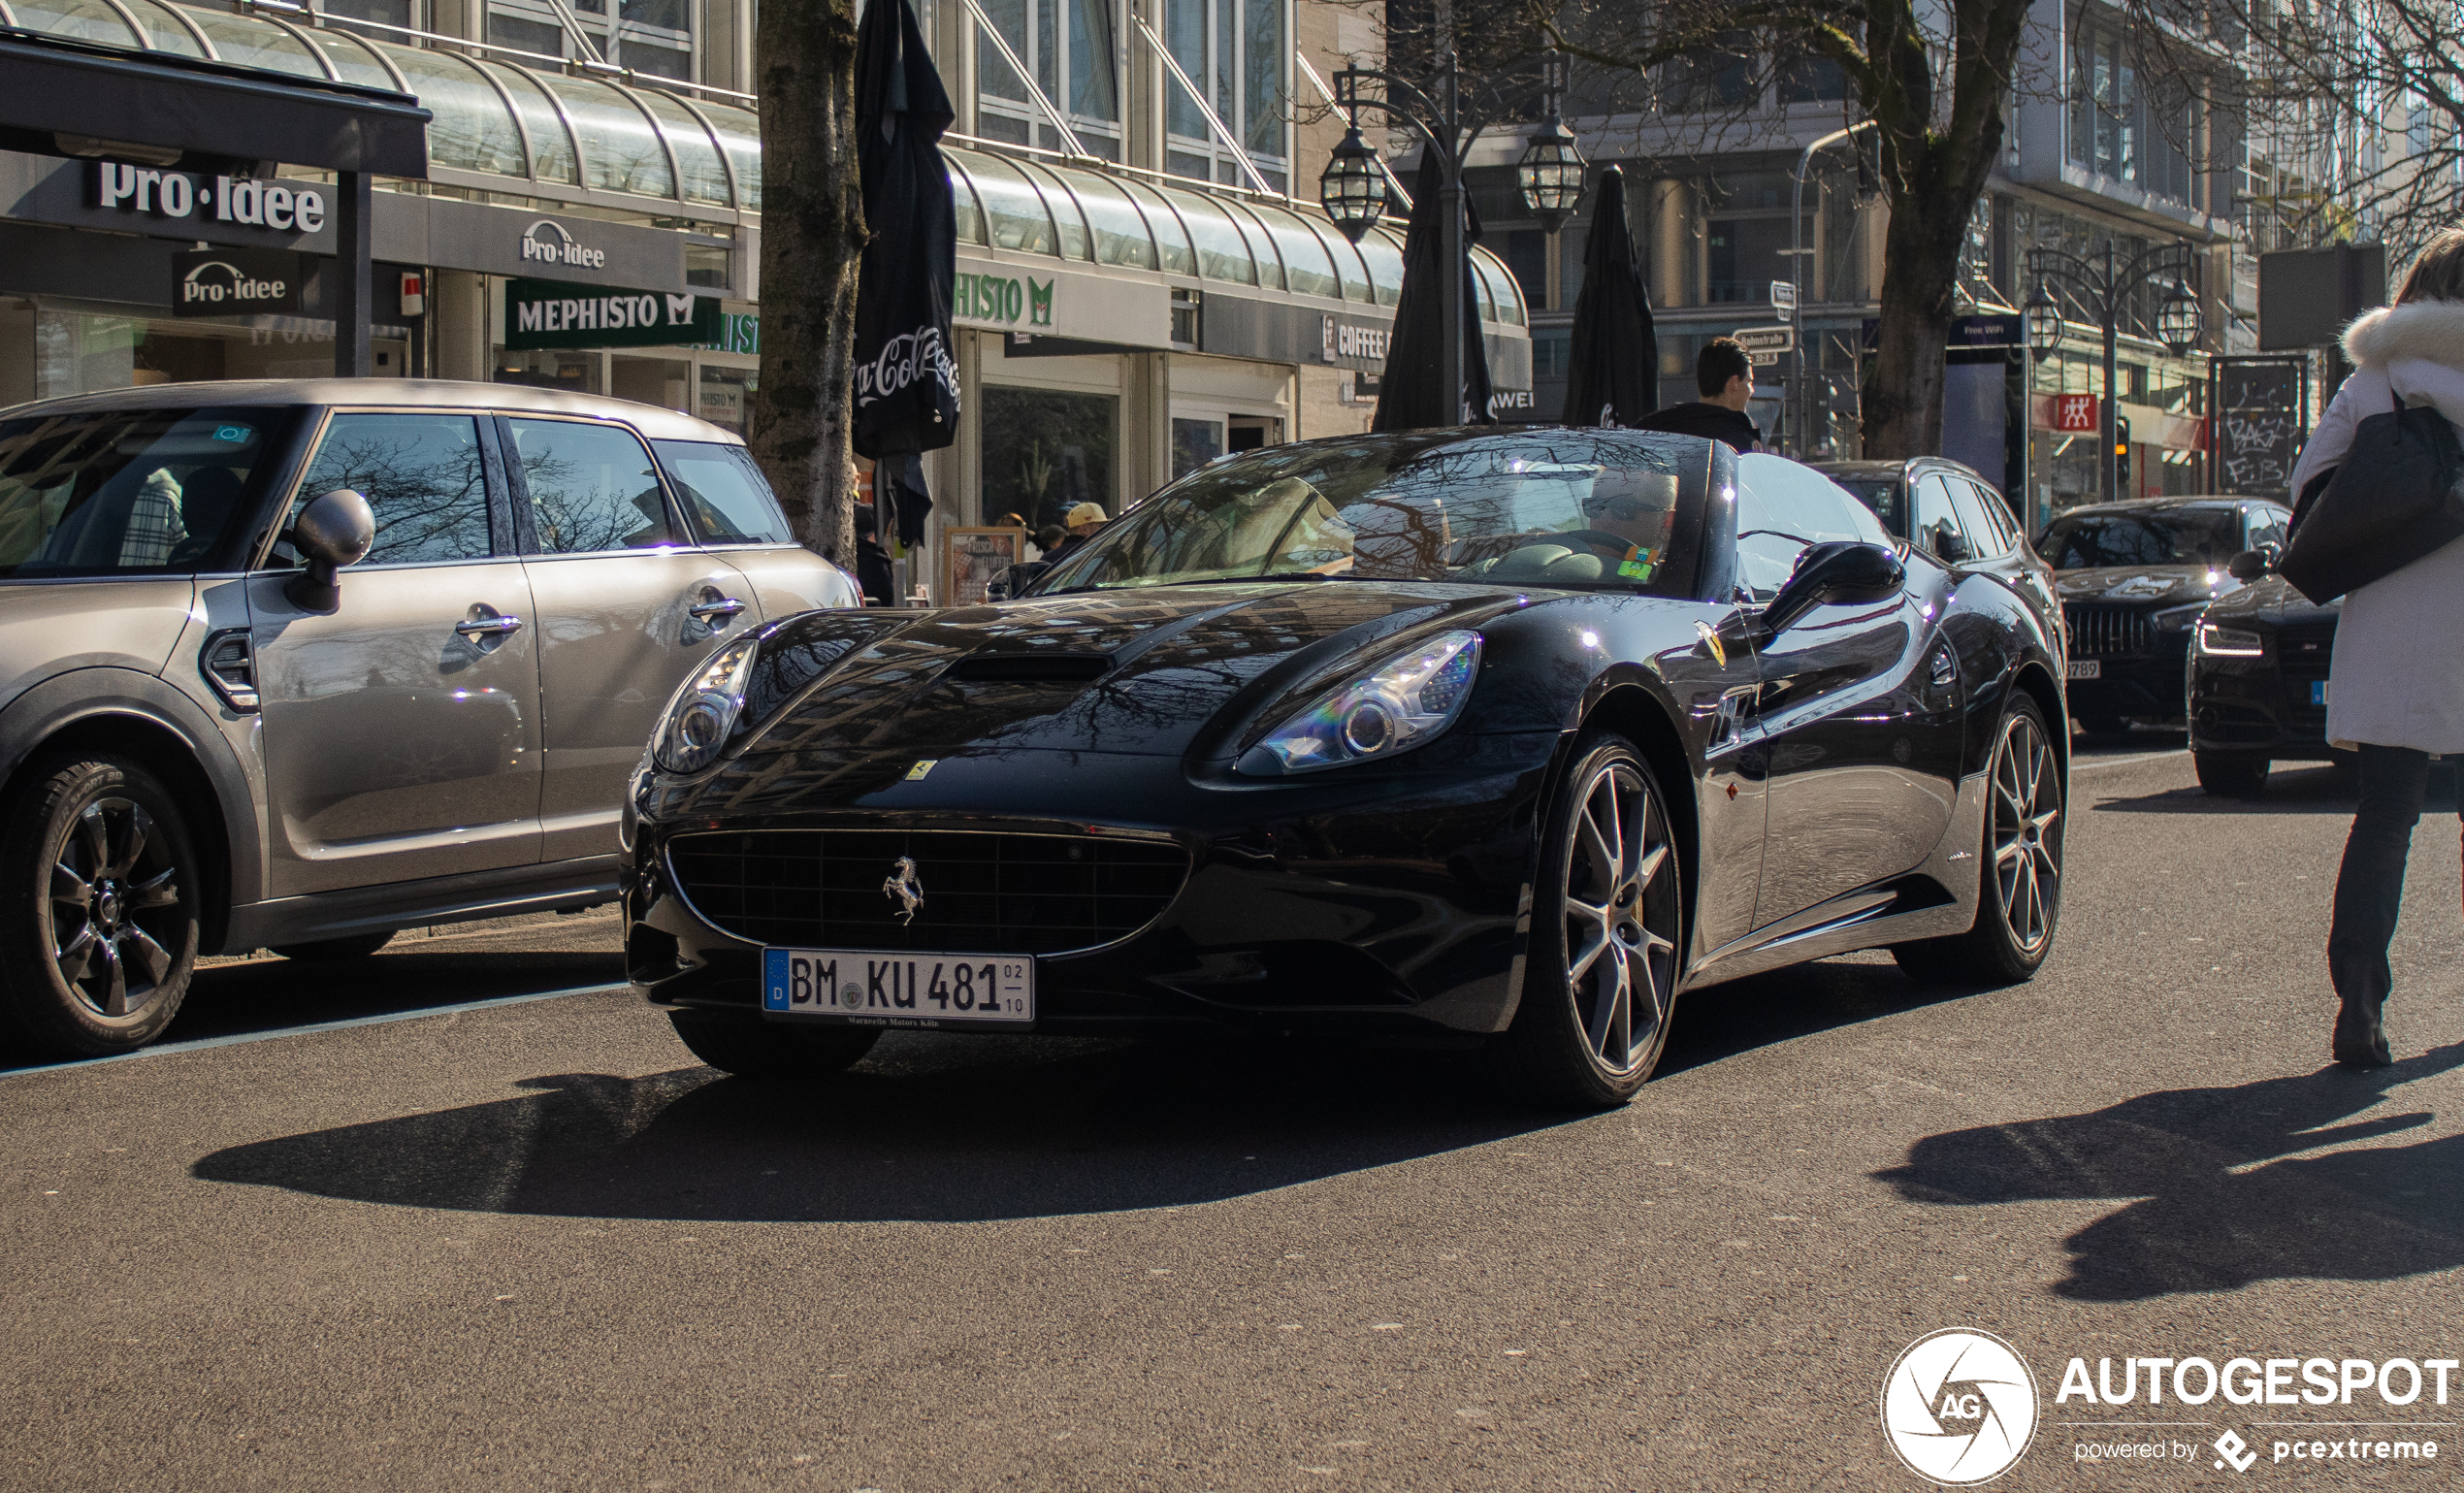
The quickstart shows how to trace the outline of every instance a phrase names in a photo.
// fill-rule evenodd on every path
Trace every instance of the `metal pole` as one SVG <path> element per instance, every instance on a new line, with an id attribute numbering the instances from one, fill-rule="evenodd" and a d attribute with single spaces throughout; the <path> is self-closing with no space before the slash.
<path id="1" fill-rule="evenodd" d="M 337 377 L 366 377 L 372 373 L 370 315 L 373 300 L 373 224 L 372 177 L 364 172 L 343 171 L 337 174 L 335 287 L 328 299 L 335 325 L 335 373 Z"/>
<path id="2" fill-rule="evenodd" d="M 2102 312 L 2102 346 L 2104 396 L 2101 403 L 2100 490 L 2106 503 L 2119 501 L 2121 497 L 2116 446 L 2118 436 L 2118 301 L 2113 243 L 2109 239 L 2103 248 L 2103 282 L 2099 289 Z"/>
<path id="3" fill-rule="evenodd" d="M 1800 459 L 1807 454 L 1805 438 L 1810 418 L 1804 370 L 1806 295 L 1801 269 L 1805 255 L 1802 231 L 1802 190 L 1812 155 L 1877 124 L 1869 119 L 1822 137 L 1807 145 L 1801 151 L 1793 174 L 1791 280 L 1798 304 L 1793 313 L 1793 382 L 1796 386 L 1797 427 L 1793 432 L 1793 454 Z"/>
<path id="4" fill-rule="evenodd" d="M 1467 306 L 1464 281 L 1468 266 L 1463 236 L 1465 193 L 1461 160 L 1457 154 L 1459 107 L 1457 62 L 1450 48 L 1443 59 L 1439 81 L 1443 92 L 1437 126 L 1444 131 L 1444 140 L 1431 139 L 1429 147 L 1438 151 L 1443 174 L 1439 204 L 1442 274 L 1441 288 L 1441 319 L 1444 332 L 1440 361 L 1442 384 L 1455 417 L 1446 424 L 1468 423 L 1464 413 L 1466 359 L 1465 350 Z M 1480 419 L 1486 411 L 1471 411 L 1469 420 Z"/>

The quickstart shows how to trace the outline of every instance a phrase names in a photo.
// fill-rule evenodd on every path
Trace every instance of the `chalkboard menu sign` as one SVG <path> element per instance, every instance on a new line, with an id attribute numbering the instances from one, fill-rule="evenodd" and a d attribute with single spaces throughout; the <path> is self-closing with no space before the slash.
<path id="1" fill-rule="evenodd" d="M 2213 360 L 2216 396 L 2212 450 L 2219 491 L 2225 494 L 2290 500 L 2290 478 L 2309 430 L 2307 360 L 2299 357 L 2231 357 Z"/>

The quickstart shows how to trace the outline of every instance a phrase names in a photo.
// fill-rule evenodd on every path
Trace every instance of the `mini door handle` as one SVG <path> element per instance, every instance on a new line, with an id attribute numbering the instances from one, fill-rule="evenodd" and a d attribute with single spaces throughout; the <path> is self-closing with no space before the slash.
<path id="1" fill-rule="evenodd" d="M 514 615 L 502 615 L 488 618 L 467 621 L 456 625 L 454 631 L 466 637 L 510 634 L 524 627 L 523 619 Z"/>
<path id="2" fill-rule="evenodd" d="M 746 609 L 746 603 L 733 598 L 722 597 L 688 607 L 687 614 L 705 623 L 714 618 L 733 617 Z"/>

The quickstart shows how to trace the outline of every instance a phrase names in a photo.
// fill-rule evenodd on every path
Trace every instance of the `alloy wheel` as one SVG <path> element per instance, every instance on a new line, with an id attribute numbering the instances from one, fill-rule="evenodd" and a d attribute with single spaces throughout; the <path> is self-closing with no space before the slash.
<path id="1" fill-rule="evenodd" d="M 2015 712 L 2008 720 L 1997 747 L 1992 774 L 1993 854 L 2001 913 L 2013 942 L 2023 954 L 2033 957 L 2051 937 L 2059 890 L 2063 806 L 2060 774 L 2050 743 L 2031 716 Z"/>
<path id="2" fill-rule="evenodd" d="M 1666 819 L 1643 778 L 1629 761 L 1602 763 L 1580 790 L 1568 845 L 1564 906 L 1566 976 L 1574 1013 L 1592 1058 L 1611 1075 L 1631 1074 L 1654 1055 L 1673 1006 L 1679 918 L 1678 879 Z"/>
<path id="3" fill-rule="evenodd" d="M 50 872 L 49 920 L 50 947 L 64 987 L 95 1014 L 115 1019 L 139 1014 L 160 993 L 178 962 L 171 950 L 182 941 L 179 930 L 187 916 L 172 847 L 141 805 L 126 797 L 105 795 L 86 804 L 71 826 Z"/>

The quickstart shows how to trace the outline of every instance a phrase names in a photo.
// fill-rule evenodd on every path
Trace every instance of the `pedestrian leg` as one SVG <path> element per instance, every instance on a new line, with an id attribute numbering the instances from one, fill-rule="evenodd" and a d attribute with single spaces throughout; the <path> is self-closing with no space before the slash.
<path id="1" fill-rule="evenodd" d="M 2382 1017 L 2392 980 L 2387 952 L 2396 925 L 2410 843 L 2423 804 L 2428 769 L 2426 752 L 2363 743 L 2359 749 L 2359 803 L 2341 864 L 2335 893 L 2328 950 L 2331 977 L 2341 1002 L 2332 1039 L 2333 1059 L 2350 1067 L 2379 1067 L 2392 1062 Z"/>

